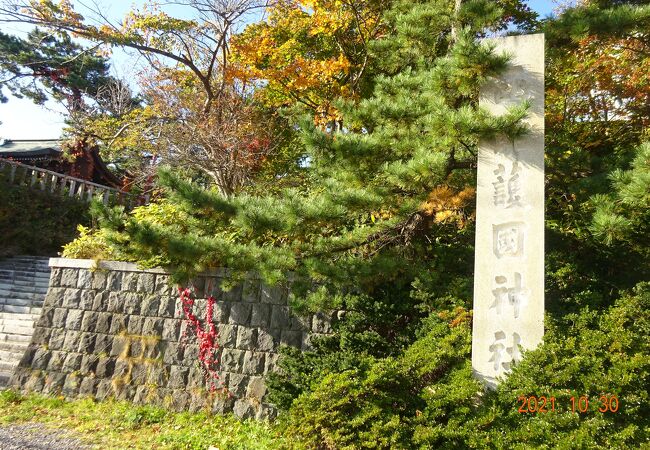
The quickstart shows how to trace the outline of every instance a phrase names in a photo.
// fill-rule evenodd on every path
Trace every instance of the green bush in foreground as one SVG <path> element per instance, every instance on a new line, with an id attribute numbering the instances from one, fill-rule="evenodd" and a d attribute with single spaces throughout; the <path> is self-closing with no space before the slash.
<path id="1" fill-rule="evenodd" d="M 485 392 L 472 376 L 469 358 L 471 348 L 470 323 L 461 315 L 450 321 L 450 317 L 433 315 L 426 321 L 417 340 L 398 358 L 377 359 L 365 365 L 325 376 L 310 392 L 303 394 L 295 400 L 283 424 L 286 436 L 298 446 L 313 448 L 496 448 L 636 448 L 650 442 L 650 345 L 650 284 L 639 284 L 633 294 L 624 296 L 606 312 L 587 309 L 559 320 L 548 319 L 544 343 L 538 349 L 526 353 L 526 357 L 496 391 Z M 555 412 L 548 401 L 546 411 L 520 413 L 519 396 L 554 397 Z M 600 412 L 602 395 L 618 398 L 618 411 Z M 576 406 L 581 395 L 590 399 L 586 413 L 573 412 L 571 397 L 575 397 Z"/>
<path id="2" fill-rule="evenodd" d="M 90 217 L 87 204 L 74 199 L 54 195 L 35 189 L 29 189 L 25 187 L 9 185 L 0 177 L 0 257 L 8 255 L 22 254 L 52 256 L 57 254 L 64 244 L 68 243 L 76 237 L 76 228 L 79 223 L 89 225 Z"/>

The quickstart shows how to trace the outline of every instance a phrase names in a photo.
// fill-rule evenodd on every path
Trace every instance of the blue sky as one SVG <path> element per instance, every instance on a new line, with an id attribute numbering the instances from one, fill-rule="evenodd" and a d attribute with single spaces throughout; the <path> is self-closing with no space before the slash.
<path id="1" fill-rule="evenodd" d="M 31 101 L 10 97 L 9 102 L 0 105 L 0 138 L 17 139 L 50 139 L 59 137 L 63 126 L 63 108 L 55 102 L 49 102 L 43 106 L 34 105 Z M 138 54 L 116 51 L 111 61 L 114 74 L 121 78 L 132 79 L 136 77 L 139 64 L 139 58 Z M 102 9 L 106 15 L 118 19 L 134 6 L 137 7 L 143 4 L 144 0 L 132 1 L 114 0 Z M 555 6 L 555 2 L 551 0 L 529 0 L 528 5 L 543 17 L 550 14 Z M 20 34 L 25 32 L 32 27 L 24 27 L 13 24 L 9 26 L 3 26 L 2 32 Z M 178 6 L 164 9 L 171 14 L 177 15 L 183 12 Z"/>

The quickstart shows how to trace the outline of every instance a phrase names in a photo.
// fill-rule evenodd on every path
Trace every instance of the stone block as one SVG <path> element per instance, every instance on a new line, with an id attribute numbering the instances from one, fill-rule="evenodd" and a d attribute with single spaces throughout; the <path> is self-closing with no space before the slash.
<path id="1" fill-rule="evenodd" d="M 145 364 L 139 363 L 134 363 L 131 368 L 131 373 L 130 371 L 131 379 L 131 383 L 135 385 L 140 385 L 145 383 L 147 379 L 147 368 Z"/>
<path id="2" fill-rule="evenodd" d="M 255 347 L 257 340 L 257 329 L 243 326 L 239 326 L 238 329 L 236 345 L 236 348 L 246 350 L 251 350 Z"/>
<path id="3" fill-rule="evenodd" d="M 247 419 L 255 417 L 256 413 L 256 410 L 248 399 L 240 399 L 235 401 L 233 408 L 233 414 L 237 417 L 241 419 Z"/>
<path id="4" fill-rule="evenodd" d="M 104 290 L 107 284 L 108 272 L 101 270 L 95 270 L 91 282 L 91 288 L 98 290 Z"/>
<path id="5" fill-rule="evenodd" d="M 97 292 L 93 290 L 85 289 L 81 291 L 79 307 L 80 309 L 89 310 L 93 309 L 94 301 Z"/>
<path id="6" fill-rule="evenodd" d="M 101 292 L 97 292 L 93 300 L 92 310 L 99 312 L 104 312 L 108 311 L 108 307 L 110 292 L 106 291 Z"/>
<path id="7" fill-rule="evenodd" d="M 288 330 L 281 330 L 281 340 L 279 344 L 294 347 L 300 349 L 302 345 L 302 332 L 298 331 Z"/>
<path id="8" fill-rule="evenodd" d="M 219 300 L 238 303 L 242 301 L 242 296 L 243 288 L 242 284 L 238 284 L 230 289 L 229 291 L 223 291 L 221 294 L 221 299 L 217 298 Z"/>
<path id="9" fill-rule="evenodd" d="M 229 323 L 233 324 L 248 325 L 251 313 L 251 304 L 238 302 L 232 304 L 230 312 Z"/>
<path id="10" fill-rule="evenodd" d="M 140 313 L 140 308 L 142 301 L 142 296 L 136 293 L 128 293 L 123 294 L 124 306 L 124 313 L 132 315 Z"/>
<path id="11" fill-rule="evenodd" d="M 273 405 L 267 404 L 262 404 L 258 409 L 255 418 L 259 421 L 272 421 L 276 419 L 277 415 L 277 409 L 272 406 Z"/>
<path id="12" fill-rule="evenodd" d="M 68 353 L 64 351 L 52 351 L 48 362 L 47 369 L 48 371 L 61 372 L 63 367 L 63 364 Z"/>
<path id="13" fill-rule="evenodd" d="M 84 397 L 93 397 L 95 393 L 98 382 L 95 378 L 88 377 L 84 377 L 81 381 L 79 388 L 79 396 Z"/>
<path id="14" fill-rule="evenodd" d="M 141 273 L 138 277 L 136 288 L 137 291 L 143 293 L 150 294 L 154 292 L 155 284 L 155 274 L 149 273 Z"/>
<path id="15" fill-rule="evenodd" d="M 217 414 L 225 414 L 231 412 L 233 408 L 235 400 L 234 398 L 230 397 L 226 394 L 221 395 L 217 395 L 212 404 L 212 413 Z"/>
<path id="16" fill-rule="evenodd" d="M 144 344 L 141 339 L 130 338 L 129 343 L 130 341 L 129 350 L 129 357 L 134 358 L 139 358 L 143 357 L 144 353 Z"/>
<path id="17" fill-rule="evenodd" d="M 252 310 L 250 324 L 254 327 L 268 327 L 270 322 L 271 314 L 271 306 L 268 304 L 259 303 L 252 305 Z"/>
<path id="18" fill-rule="evenodd" d="M 256 350 L 263 351 L 267 352 L 275 350 L 279 343 L 280 339 L 280 330 L 275 330 L 271 331 L 263 329 L 258 329 L 257 333 L 257 337 Z"/>
<path id="19" fill-rule="evenodd" d="M 250 379 L 246 391 L 246 396 L 249 398 L 253 398 L 260 402 L 261 402 L 267 391 L 265 383 L 263 377 L 257 376 L 250 377 Z"/>
<path id="20" fill-rule="evenodd" d="M 124 313 L 124 303 L 121 292 L 110 292 L 108 300 L 107 311 L 113 313 Z"/>
<path id="21" fill-rule="evenodd" d="M 42 392 L 44 388 L 44 379 L 45 377 L 41 374 L 37 374 L 33 373 L 25 380 L 16 385 L 21 388 L 21 385 L 25 391 L 32 392 Z"/>
<path id="22" fill-rule="evenodd" d="M 242 373 L 249 374 L 253 375 L 258 374 L 263 374 L 264 370 L 265 358 L 265 353 L 261 352 L 247 351 L 244 356 L 243 368 Z"/>
<path id="23" fill-rule="evenodd" d="M 95 342 L 95 346 L 94 353 L 98 355 L 108 355 L 112 348 L 114 339 L 114 335 L 110 334 L 96 334 Z"/>
<path id="24" fill-rule="evenodd" d="M 230 302 L 216 301 L 214 307 L 213 317 L 214 323 L 227 323 L 228 321 L 230 309 Z"/>
<path id="25" fill-rule="evenodd" d="M 52 268 L 50 273 L 49 286 L 52 287 L 57 287 L 61 286 L 62 269 L 58 268 Z"/>
<path id="26" fill-rule="evenodd" d="M 95 330 L 99 333 L 109 333 L 111 329 L 111 322 L 114 314 L 108 313 L 103 312 L 101 313 L 97 313 L 97 320 Z"/>
<path id="27" fill-rule="evenodd" d="M 245 279 L 242 289 L 242 301 L 245 302 L 256 303 L 260 301 L 260 281 L 257 279 Z"/>
<path id="28" fill-rule="evenodd" d="M 162 275 L 158 274 L 160 275 L 156 275 L 155 288 L 154 292 L 159 295 L 166 296 L 172 296 L 177 294 L 177 290 L 175 288 L 171 283 L 169 275 Z"/>
<path id="29" fill-rule="evenodd" d="M 91 289 L 92 283 L 93 274 L 90 270 L 84 269 L 79 269 L 78 272 L 77 284 L 76 287 L 83 289 Z"/>
<path id="30" fill-rule="evenodd" d="M 94 375 L 97 369 L 99 358 L 95 355 L 83 354 L 82 359 L 79 370 L 81 374 L 88 375 Z"/>
<path id="31" fill-rule="evenodd" d="M 66 328 L 70 330 L 79 330 L 81 326 L 82 317 L 85 311 L 78 309 L 72 309 L 68 311 L 66 322 Z"/>
<path id="32" fill-rule="evenodd" d="M 267 374 L 271 372 L 277 372 L 278 368 L 277 364 L 279 359 L 279 354 L 271 353 L 267 353 L 265 359 L 264 374 Z"/>
<path id="33" fill-rule="evenodd" d="M 167 341 L 178 342 L 180 338 L 181 320 L 177 319 L 164 319 L 163 324 L 162 335 L 162 339 Z"/>
<path id="34" fill-rule="evenodd" d="M 167 383 L 167 387 L 174 388 L 184 388 L 187 384 L 187 376 L 190 370 L 186 367 L 178 366 L 172 366 L 169 370 L 169 380 Z"/>
<path id="35" fill-rule="evenodd" d="M 279 285 L 274 286 L 270 286 L 262 282 L 260 290 L 260 302 L 265 303 L 279 305 L 286 305 L 287 301 L 287 297 L 288 291 L 286 288 Z"/>
<path id="36" fill-rule="evenodd" d="M 238 397 L 244 396 L 249 382 L 249 376 L 244 374 L 236 373 L 228 373 L 228 391 L 235 396 Z"/>
<path id="37" fill-rule="evenodd" d="M 59 395 L 63 388 L 65 382 L 66 374 L 55 372 L 51 372 L 46 375 L 44 384 L 43 393 L 51 395 Z"/>
<path id="38" fill-rule="evenodd" d="M 147 383 L 159 387 L 167 384 L 169 377 L 169 367 L 155 365 L 151 365 L 148 367 L 147 378 Z"/>
<path id="39" fill-rule="evenodd" d="M 158 316 L 158 312 L 160 308 L 160 300 L 159 296 L 155 295 L 147 295 L 142 302 L 141 309 L 141 314 L 145 316 Z"/>
<path id="40" fill-rule="evenodd" d="M 312 315 L 299 315 L 291 314 L 291 329 L 297 331 L 307 331 L 311 330 L 311 323 Z"/>
<path id="41" fill-rule="evenodd" d="M 237 326 L 235 325 L 218 324 L 217 328 L 219 336 L 219 344 L 223 347 L 234 347 L 236 343 L 237 333 Z"/>
<path id="42" fill-rule="evenodd" d="M 82 358 L 82 353 L 68 353 L 64 361 L 62 369 L 63 372 L 70 373 L 80 370 Z"/>
<path id="43" fill-rule="evenodd" d="M 121 314 L 116 314 L 118 313 L 113 314 L 109 313 L 111 316 L 111 324 L 109 332 L 112 334 L 119 334 L 119 333 L 127 330 L 128 316 Z"/>
<path id="44" fill-rule="evenodd" d="M 273 305 L 272 309 L 270 327 L 270 328 L 275 329 L 289 329 L 291 324 L 291 320 L 289 308 L 288 306 Z"/>
<path id="45" fill-rule="evenodd" d="M 192 388 L 199 389 L 204 388 L 206 383 L 205 382 L 202 370 L 196 366 L 189 369 L 187 385 L 186 389 L 194 389 Z"/>
<path id="46" fill-rule="evenodd" d="M 135 315 L 129 315 L 128 318 L 127 333 L 133 335 L 142 335 L 142 329 L 144 322 L 144 317 Z"/>
<path id="47" fill-rule="evenodd" d="M 83 315 L 81 326 L 81 331 L 96 331 L 97 322 L 100 314 L 93 311 L 85 311 Z M 67 314 L 70 315 L 70 312 Z"/>
<path id="48" fill-rule="evenodd" d="M 30 346 L 24 351 L 22 356 L 19 362 L 18 366 L 24 368 L 31 367 L 34 356 L 38 348 L 34 346 Z"/>
<path id="49" fill-rule="evenodd" d="M 126 357 L 128 354 L 130 344 L 129 339 L 123 336 L 115 336 L 113 340 L 112 346 L 110 352 L 110 356 Z"/>
<path id="50" fill-rule="evenodd" d="M 82 332 L 80 338 L 78 351 L 85 354 L 92 354 L 94 351 L 96 338 L 96 334 L 92 333 Z"/>
<path id="51" fill-rule="evenodd" d="M 46 350 L 41 349 L 43 348 L 39 348 L 34 352 L 34 356 L 32 359 L 32 369 L 45 370 L 50 361 L 53 352 Z"/>
<path id="52" fill-rule="evenodd" d="M 304 351 L 308 351 L 312 349 L 311 337 L 311 333 L 307 332 L 303 332 L 302 335 L 302 339 L 301 350 Z"/>
<path id="53" fill-rule="evenodd" d="M 58 350 L 62 348 L 65 340 L 65 331 L 62 327 L 62 329 L 54 329 L 52 330 L 48 346 L 52 350 Z"/>
<path id="54" fill-rule="evenodd" d="M 95 397 L 99 400 L 102 401 L 107 399 L 114 394 L 111 380 L 99 380 L 97 384 Z"/>
<path id="55" fill-rule="evenodd" d="M 172 410 L 180 412 L 186 410 L 190 402 L 191 398 L 190 393 L 183 390 L 178 389 L 173 391 L 171 398 L 171 402 L 170 407 Z"/>
<path id="56" fill-rule="evenodd" d="M 243 363 L 244 355 L 244 351 L 233 349 L 227 348 L 223 348 L 221 356 L 221 366 L 222 370 L 230 372 L 241 372 Z"/>
<path id="57" fill-rule="evenodd" d="M 62 269 L 60 286 L 65 287 L 69 287 L 76 288 L 78 279 L 78 269 L 70 268 L 65 268 L 67 269 Z"/>
<path id="58" fill-rule="evenodd" d="M 60 308 L 56 308 L 54 311 L 53 317 L 52 324 L 54 328 L 65 328 L 66 324 L 66 320 L 68 311 L 67 309 Z"/>
<path id="59" fill-rule="evenodd" d="M 139 274 L 135 272 L 125 272 L 122 277 L 121 290 L 129 292 L 136 292 L 139 278 Z"/>
<path id="60" fill-rule="evenodd" d="M 198 361 L 199 349 L 198 344 L 184 344 L 183 357 L 183 363 L 187 366 L 191 366 L 195 365 Z"/>
<path id="61" fill-rule="evenodd" d="M 165 318 L 170 318 L 175 317 L 176 313 L 176 298 L 169 296 L 160 296 L 160 303 L 158 315 Z"/>
<path id="62" fill-rule="evenodd" d="M 62 306 L 66 308 L 79 308 L 80 304 L 80 298 L 81 290 L 77 289 L 70 288 L 65 290 Z"/>
<path id="63" fill-rule="evenodd" d="M 80 379 L 77 375 L 73 374 L 68 374 L 65 378 L 64 384 L 62 390 L 62 394 L 69 398 L 73 398 L 76 397 L 79 387 L 80 383 Z"/>
<path id="64" fill-rule="evenodd" d="M 100 357 L 97 363 L 95 373 L 98 378 L 112 378 L 115 368 L 115 359 L 106 357 Z"/>
<path id="65" fill-rule="evenodd" d="M 60 287 L 50 287 L 45 297 L 44 302 L 44 307 L 62 307 L 63 303 L 64 293 L 65 295 L 66 288 Z"/>
<path id="66" fill-rule="evenodd" d="M 55 309 L 52 307 L 44 307 L 38 320 L 36 323 L 36 326 L 39 327 L 49 328 L 53 326 L 53 318 Z"/>
<path id="67" fill-rule="evenodd" d="M 183 349 L 180 344 L 176 343 L 167 342 L 164 346 L 163 355 L 163 359 L 164 363 L 169 364 L 174 364 L 179 365 L 183 363 Z"/>
<path id="68" fill-rule="evenodd" d="M 156 318 L 152 317 L 145 317 L 142 329 L 142 335 L 147 336 L 152 336 L 159 337 L 162 335 L 163 327 L 163 319 Z"/>
<path id="69" fill-rule="evenodd" d="M 156 359 L 161 357 L 161 350 L 162 346 L 160 341 L 156 339 L 157 340 L 151 339 L 145 339 L 143 343 L 144 343 L 144 357 L 151 359 Z"/>
<path id="70" fill-rule="evenodd" d="M 34 331 L 32 338 L 32 343 L 38 345 L 45 345 L 49 343 L 50 338 L 52 331 L 51 329 L 38 326 Z"/>
<path id="71" fill-rule="evenodd" d="M 68 330 L 65 334 L 65 339 L 63 345 L 62 350 L 68 352 L 73 352 L 77 350 L 79 346 L 81 335 L 80 331 Z"/>
<path id="72" fill-rule="evenodd" d="M 130 372 L 130 365 L 129 361 L 118 358 L 115 362 L 113 377 L 119 379 L 121 382 L 128 383 L 130 382 L 129 374 Z"/>
<path id="73" fill-rule="evenodd" d="M 106 283 L 106 287 L 105 287 L 107 291 L 120 291 L 122 286 L 123 272 L 111 271 L 107 273 Z"/>

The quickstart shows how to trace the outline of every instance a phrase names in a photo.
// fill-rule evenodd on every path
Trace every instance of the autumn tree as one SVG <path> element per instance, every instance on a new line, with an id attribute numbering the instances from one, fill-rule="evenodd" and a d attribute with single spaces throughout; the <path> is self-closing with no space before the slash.
<path id="1" fill-rule="evenodd" d="M 0 11 L 5 22 L 26 22 L 73 34 L 101 45 L 129 48 L 138 52 L 147 60 L 149 68 L 143 76 L 145 102 L 117 115 L 112 113 L 92 115 L 81 129 L 101 131 L 102 136 L 94 136 L 105 145 L 124 145 L 125 151 L 135 145 L 143 146 L 152 158 L 159 158 L 173 165 L 187 165 L 207 175 L 224 195 L 230 195 L 244 184 L 264 159 L 272 145 L 273 130 L 262 126 L 261 109 L 255 107 L 249 95 L 247 85 L 229 76 L 230 60 L 230 37 L 244 19 L 266 3 L 255 0 L 217 1 L 188 0 L 185 4 L 194 15 L 194 20 L 171 17 L 154 4 L 128 14 L 120 24 L 113 23 L 98 10 L 93 12 L 97 23 L 89 23 L 65 0 L 60 2 L 6 1 Z M 261 124 L 256 129 L 252 122 Z"/>

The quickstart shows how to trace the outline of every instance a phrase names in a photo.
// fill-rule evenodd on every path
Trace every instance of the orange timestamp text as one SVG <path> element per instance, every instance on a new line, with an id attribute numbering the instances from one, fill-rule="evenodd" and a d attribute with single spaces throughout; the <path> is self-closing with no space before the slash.
<path id="1" fill-rule="evenodd" d="M 589 412 L 590 399 L 587 395 L 575 396 L 570 397 L 567 401 L 560 402 L 553 396 L 522 396 L 518 396 L 517 403 L 519 405 L 518 412 L 523 414 L 536 413 L 544 413 L 560 411 L 570 411 L 582 414 Z M 620 402 L 616 395 L 601 395 L 597 400 L 599 404 L 597 411 L 604 413 L 610 412 L 614 413 L 618 411 Z"/>

